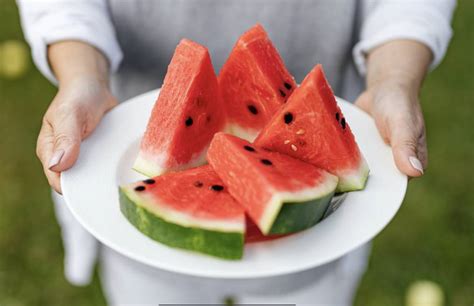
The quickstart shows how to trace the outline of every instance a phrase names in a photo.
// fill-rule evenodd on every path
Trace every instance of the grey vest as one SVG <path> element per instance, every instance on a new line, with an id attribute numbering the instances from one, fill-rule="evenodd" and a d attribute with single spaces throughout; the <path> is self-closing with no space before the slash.
<path id="1" fill-rule="evenodd" d="M 363 87 L 363 80 L 356 72 L 351 53 L 359 32 L 359 0 L 141 0 L 137 1 L 109 0 L 110 12 L 124 56 L 121 67 L 112 80 L 113 91 L 121 101 L 152 89 L 160 87 L 176 45 L 184 36 L 208 47 L 217 73 L 223 64 L 239 35 L 258 21 L 263 25 L 282 56 L 288 68 L 299 83 L 315 64 L 322 63 L 331 84 L 336 94 L 352 102 Z M 334 272 L 337 260 L 316 268 L 288 276 L 242 281 L 226 281 L 233 293 L 248 292 L 282 294 L 313 284 L 317 279 Z M 203 286 L 203 280 L 194 281 L 196 286 Z M 212 281 L 208 286 L 216 285 Z"/>
<path id="2" fill-rule="evenodd" d="M 358 38 L 360 5 L 358 0 L 143 0 L 137 1 L 109 0 L 109 9 L 124 56 L 120 69 L 112 81 L 113 89 L 120 101 L 161 86 L 169 61 L 178 42 L 185 37 L 207 46 L 210 52 L 215 69 L 219 71 L 239 35 L 259 21 L 267 30 L 270 37 L 281 54 L 289 70 L 299 83 L 315 64 L 322 63 L 330 82 L 336 94 L 352 101 L 361 90 L 363 83 L 361 78 L 357 75 L 351 54 L 352 49 Z"/>

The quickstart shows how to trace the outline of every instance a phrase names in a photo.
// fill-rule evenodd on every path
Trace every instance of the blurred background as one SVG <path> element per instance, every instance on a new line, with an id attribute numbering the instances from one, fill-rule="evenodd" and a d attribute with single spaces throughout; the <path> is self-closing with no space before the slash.
<path id="1" fill-rule="evenodd" d="M 406 200 L 394 220 L 374 241 L 369 268 L 358 291 L 356 306 L 386 306 L 413 305 L 413 301 L 423 299 L 429 302 L 424 306 L 453 305 L 474 305 L 474 179 L 472 173 L 474 169 L 474 130 L 471 125 L 474 107 L 474 23 L 474 1 L 459 1 L 453 24 L 455 34 L 447 55 L 442 65 L 427 78 L 421 95 L 427 125 L 430 165 L 424 177 L 410 182 Z M 69 285 L 63 277 L 63 255 L 59 228 L 56 222 L 48 186 L 35 155 L 35 146 L 42 116 L 57 90 L 43 78 L 32 64 L 28 47 L 23 39 L 17 9 L 13 0 L 0 0 L 0 306 L 21 305 L 105 305 L 96 274 L 93 284 L 82 288 Z"/>

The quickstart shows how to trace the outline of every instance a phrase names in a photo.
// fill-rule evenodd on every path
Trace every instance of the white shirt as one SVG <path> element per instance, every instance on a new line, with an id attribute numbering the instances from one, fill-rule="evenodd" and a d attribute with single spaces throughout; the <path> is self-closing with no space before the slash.
<path id="1" fill-rule="evenodd" d="M 109 61 L 112 73 L 117 70 L 123 57 L 109 13 L 106 0 L 83 0 L 79 1 L 63 0 L 17 0 L 20 9 L 22 25 L 27 40 L 31 47 L 34 61 L 40 71 L 53 83 L 57 82 L 48 64 L 46 50 L 47 45 L 58 41 L 75 39 L 86 42 L 101 50 Z M 359 42 L 355 46 L 353 50 L 353 56 L 359 72 L 365 74 L 365 56 L 371 49 L 391 40 L 400 39 L 412 39 L 425 44 L 433 53 L 432 69 L 440 63 L 445 54 L 452 35 L 452 30 L 450 24 L 457 0 L 362 0 L 362 25 Z"/>

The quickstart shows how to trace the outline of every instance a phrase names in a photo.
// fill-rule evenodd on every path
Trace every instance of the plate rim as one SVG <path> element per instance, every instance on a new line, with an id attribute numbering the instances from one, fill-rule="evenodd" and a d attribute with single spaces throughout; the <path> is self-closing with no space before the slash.
<path id="1" fill-rule="evenodd" d="M 217 275 L 211 271 L 202 270 L 198 273 L 189 271 L 188 269 L 174 266 L 170 268 L 165 265 L 161 265 L 155 261 L 147 258 L 145 256 L 141 257 L 112 241 L 106 239 L 81 217 L 75 209 L 69 196 L 68 187 L 68 172 L 64 171 L 60 177 L 63 194 L 64 199 L 67 207 L 78 223 L 89 232 L 92 236 L 103 244 L 124 256 L 143 264 L 169 272 L 200 277 L 223 279 L 251 279 L 262 278 L 286 275 L 300 272 L 312 269 L 334 261 L 351 252 L 377 237 L 392 221 L 400 209 L 407 192 L 408 177 L 402 173 L 404 177 L 402 184 L 403 190 L 398 196 L 396 200 L 398 204 L 396 209 L 391 213 L 386 223 L 378 228 L 371 237 L 367 238 L 343 252 L 339 252 L 336 256 L 319 261 L 284 269 L 262 272 L 240 273 L 226 274 L 225 276 Z M 156 96 L 160 90 L 159 88 L 138 95 L 126 100 L 115 107 L 104 116 L 112 116 L 115 110 L 128 106 L 133 102 L 141 99 L 145 96 L 152 95 Z M 369 115 L 351 103 L 341 98 L 336 97 L 338 103 L 344 103 L 367 118 L 372 119 Z M 280 239 L 291 239 L 291 236 Z M 230 261 L 237 264 L 240 261 Z M 183 251 L 180 249 L 173 249 L 177 251 Z"/>

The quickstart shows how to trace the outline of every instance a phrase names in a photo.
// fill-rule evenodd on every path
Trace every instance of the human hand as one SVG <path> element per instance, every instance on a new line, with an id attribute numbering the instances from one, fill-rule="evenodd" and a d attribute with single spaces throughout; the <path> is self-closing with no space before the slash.
<path id="1" fill-rule="evenodd" d="M 391 145 L 395 162 L 399 170 L 410 177 L 418 177 L 422 175 L 428 163 L 425 126 L 422 112 L 418 97 L 418 91 L 413 89 L 409 86 L 392 80 L 385 80 L 371 85 L 367 90 L 360 95 L 355 104 L 368 113 L 374 118 L 377 127 L 382 137 L 387 144 Z"/>
<path id="2" fill-rule="evenodd" d="M 102 82 L 87 78 L 80 78 L 61 85 L 57 94 L 53 100 L 43 118 L 42 126 L 38 138 L 36 152 L 43 166 L 43 169 L 49 183 L 55 191 L 61 193 L 60 178 L 60 173 L 72 167 L 78 158 L 81 141 L 89 135 L 96 127 L 105 113 L 116 105 L 117 101 L 111 94 L 107 86 Z"/>
<path id="3" fill-rule="evenodd" d="M 374 119 L 377 127 L 385 142 L 391 145 L 395 162 L 399 170 L 410 177 L 418 177 L 423 175 L 428 163 L 425 126 L 421 107 L 418 96 L 420 89 L 433 57 L 430 49 L 422 43 L 412 40 L 395 40 L 383 44 L 369 51 L 367 55 L 367 88 L 354 103 L 370 114 Z"/>

